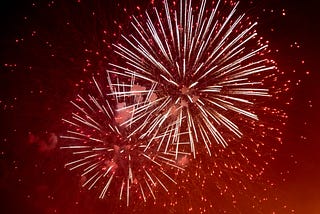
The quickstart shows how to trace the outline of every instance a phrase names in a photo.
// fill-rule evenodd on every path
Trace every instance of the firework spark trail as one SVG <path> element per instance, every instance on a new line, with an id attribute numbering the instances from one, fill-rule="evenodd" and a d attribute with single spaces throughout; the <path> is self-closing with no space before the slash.
<path id="1" fill-rule="evenodd" d="M 65 145 L 60 148 L 71 152 L 73 156 L 73 160 L 65 165 L 68 169 L 82 171 L 81 175 L 85 180 L 81 187 L 87 187 L 89 190 L 93 188 L 102 188 L 99 198 L 104 199 L 108 191 L 115 191 L 119 196 L 119 201 L 125 197 L 127 206 L 129 206 L 130 200 L 130 195 L 137 194 L 145 201 L 150 195 L 155 199 L 155 194 L 154 190 L 158 186 L 164 190 L 168 191 L 167 183 L 175 183 L 174 179 L 167 173 L 163 170 L 168 169 L 171 171 L 184 170 L 175 163 L 174 156 L 157 152 L 152 152 L 144 153 L 143 141 L 134 137 L 130 132 L 130 127 L 124 129 L 118 125 L 132 117 L 132 111 L 143 103 L 147 103 L 150 96 L 150 90 L 146 91 L 143 87 L 135 84 L 135 76 L 131 76 L 131 84 L 120 83 L 108 85 L 114 96 L 108 96 L 106 92 L 102 89 L 94 77 L 93 82 L 95 89 L 89 93 L 87 98 L 79 95 L 77 101 L 70 101 L 77 111 L 72 114 L 72 119 L 62 119 L 70 127 L 66 134 L 60 137 L 65 140 Z M 148 98 L 145 101 L 144 96 Z M 125 106 L 128 102 L 129 106 Z"/>
<path id="2" fill-rule="evenodd" d="M 228 130 L 238 137 L 242 136 L 241 128 L 233 122 L 235 113 L 258 121 L 258 117 L 252 110 L 256 97 L 264 97 L 269 96 L 268 89 L 262 88 L 265 72 L 276 70 L 275 63 L 264 56 L 269 47 L 261 42 L 254 29 L 257 23 L 252 23 L 244 14 L 236 15 L 239 2 L 234 4 L 230 3 L 216 2 L 212 10 L 208 10 L 206 1 L 202 0 L 200 7 L 194 6 L 190 0 L 180 0 L 176 10 L 165 0 L 163 9 L 159 11 L 156 6 L 150 14 L 147 10 L 141 18 L 133 16 L 132 20 L 133 32 L 129 36 L 121 35 L 123 41 L 113 45 L 122 62 L 111 63 L 107 72 L 117 75 L 121 80 L 133 75 L 138 82 L 146 88 L 145 93 L 153 94 L 156 98 L 149 102 L 142 103 L 132 114 L 131 118 L 121 125 L 125 127 L 135 127 L 134 133 L 142 133 L 141 138 L 152 136 L 164 136 L 157 150 L 166 152 L 174 150 L 177 158 L 180 152 L 191 152 L 195 158 L 197 142 L 203 142 L 209 154 L 211 145 L 214 140 L 225 148 L 228 144 L 222 131 Z M 155 138 L 151 138 L 145 149 L 146 150 L 152 145 Z M 126 96 L 124 92 L 116 92 L 118 96 Z M 184 146 L 188 144 L 188 149 Z"/>

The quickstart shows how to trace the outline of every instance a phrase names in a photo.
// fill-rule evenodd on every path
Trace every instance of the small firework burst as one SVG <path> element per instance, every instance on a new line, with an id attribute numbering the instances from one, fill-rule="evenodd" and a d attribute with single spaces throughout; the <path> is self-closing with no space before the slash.
<path id="1" fill-rule="evenodd" d="M 101 189 L 99 196 L 102 199 L 109 195 L 118 196 L 121 201 L 125 198 L 128 207 L 131 199 L 129 198 L 137 196 L 145 202 L 149 196 L 156 198 L 155 192 L 159 187 L 168 192 L 167 183 L 177 183 L 165 170 L 168 169 L 173 175 L 177 172 L 172 169 L 184 169 L 175 162 L 173 154 L 165 154 L 150 150 L 148 153 L 143 152 L 145 143 L 134 135 L 127 137 L 130 133 L 130 127 L 124 128 L 118 125 L 132 117 L 132 113 L 126 110 L 120 110 L 128 104 L 133 105 L 138 105 L 142 102 L 145 102 L 139 85 L 134 85 L 134 80 L 131 85 L 120 84 L 112 90 L 115 94 L 117 89 L 123 93 L 127 92 L 128 96 L 123 97 L 119 96 L 108 97 L 106 92 L 107 84 L 101 87 L 94 77 L 93 80 L 94 88 L 86 97 L 79 95 L 77 100 L 71 102 L 76 110 L 72 115 L 71 119 L 62 119 L 69 127 L 67 133 L 61 137 L 65 142 L 61 149 L 71 151 L 73 160 L 65 165 L 68 169 L 81 171 L 82 182 L 82 186 L 91 189 Z"/>
<path id="2" fill-rule="evenodd" d="M 145 151 L 157 141 L 158 151 L 174 151 L 177 159 L 179 154 L 191 153 L 196 157 L 196 149 L 201 142 L 211 156 L 211 143 L 216 142 L 224 147 L 228 146 L 228 132 L 240 138 L 243 134 L 239 124 L 242 116 L 255 120 L 259 119 L 253 107 L 257 97 L 269 97 L 268 89 L 264 88 L 263 83 L 266 72 L 276 70 L 275 63 L 264 55 L 268 52 L 268 46 L 259 39 L 255 30 L 256 23 L 251 21 L 243 14 L 237 15 L 237 10 L 238 3 L 217 1 L 211 6 L 204 0 L 196 7 L 191 1 L 182 0 L 177 4 L 171 5 L 165 0 L 163 7 L 159 11 L 155 6 L 152 11 L 136 17 L 132 16 L 132 25 L 133 29 L 130 35 L 122 35 L 122 41 L 114 44 L 115 52 L 120 58 L 116 63 L 110 63 L 109 74 L 115 74 L 124 81 L 129 76 L 134 76 L 140 84 L 144 86 L 150 95 L 149 102 L 143 103 L 134 111 L 130 119 L 120 124 L 122 127 L 134 126 L 133 133 L 142 133 L 140 138 L 149 138 Z M 117 92 L 117 96 L 126 94 Z M 134 106 L 127 106 L 127 110 Z"/>

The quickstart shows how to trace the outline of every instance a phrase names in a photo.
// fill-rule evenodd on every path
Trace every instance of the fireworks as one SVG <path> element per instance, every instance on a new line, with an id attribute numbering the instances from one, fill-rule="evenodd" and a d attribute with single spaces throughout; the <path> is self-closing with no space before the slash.
<path id="1" fill-rule="evenodd" d="M 195 158 L 198 153 L 202 158 L 205 151 L 216 160 L 211 163 L 219 168 L 220 175 L 225 171 L 229 174 L 230 168 L 244 172 L 242 168 L 243 163 L 252 164 L 242 152 L 242 150 L 252 150 L 240 141 L 238 146 L 239 152 L 220 150 L 228 146 L 229 142 L 243 137 L 242 130 L 256 130 L 259 109 L 254 105 L 258 97 L 269 97 L 269 90 L 264 87 L 263 82 L 270 77 L 268 71 L 276 71 L 275 63 L 265 57 L 269 47 L 258 38 L 254 29 L 256 25 L 242 14 L 238 15 L 236 11 L 238 3 L 224 3 L 219 1 L 210 6 L 203 0 L 198 7 L 190 1 L 181 0 L 178 5 L 171 5 L 165 0 L 162 9 L 154 8 L 150 14 L 149 10 L 143 15 L 131 17 L 132 33 L 128 36 L 123 34 L 120 42 L 113 45 L 116 55 L 109 63 L 102 81 L 93 80 L 94 90 L 90 87 L 87 99 L 79 94 L 77 102 L 71 102 L 78 112 L 72 114 L 72 120 L 64 120 L 71 128 L 62 138 L 67 139 L 68 145 L 61 148 L 71 150 L 75 158 L 65 166 L 71 170 L 82 169 L 83 187 L 102 189 L 98 198 L 104 198 L 109 190 L 119 196 L 120 201 L 125 195 L 128 206 L 131 194 L 138 194 L 145 202 L 148 195 L 155 198 L 154 188 L 159 185 L 167 192 L 167 181 L 175 183 L 174 179 L 165 170 L 180 169 L 188 163 L 190 153 Z M 262 167 L 244 175 L 250 179 L 261 174 Z M 225 155 L 229 158 L 236 154 L 236 161 L 229 162 L 220 157 Z M 214 147 L 215 142 L 223 147 Z M 243 138 L 247 141 L 253 141 L 248 137 Z M 243 127 L 239 127 L 240 122 Z"/>
<path id="2" fill-rule="evenodd" d="M 132 117 L 119 125 L 123 127 L 135 127 L 132 133 L 140 133 L 140 139 L 149 138 L 145 151 L 154 144 L 156 139 L 161 139 L 157 144 L 157 150 L 167 152 L 175 151 L 176 157 L 180 154 L 191 153 L 196 157 L 196 147 L 203 143 L 210 156 L 212 143 L 216 142 L 226 148 L 228 144 L 224 133 L 230 132 L 240 138 L 243 134 L 237 118 L 244 116 L 257 121 L 258 117 L 254 112 L 254 103 L 257 97 L 264 97 L 269 96 L 268 89 L 263 88 L 263 80 L 266 72 L 275 70 L 276 68 L 273 61 L 267 59 L 264 55 L 267 51 L 267 45 L 260 41 L 254 29 L 257 23 L 253 23 L 243 14 L 237 15 L 236 11 L 238 3 L 225 3 L 218 1 L 213 5 L 209 5 L 206 1 L 202 0 L 200 6 L 196 6 L 190 1 L 180 0 L 179 4 L 173 6 L 165 0 L 163 7 L 160 11 L 156 8 L 138 17 L 132 16 L 132 35 L 122 35 L 122 42 L 114 44 L 117 55 L 121 58 L 118 62 L 109 64 L 111 68 L 106 72 L 116 74 L 123 82 L 129 76 L 134 76 L 140 84 L 146 88 L 148 95 L 148 102 L 143 103 L 137 108 L 131 111 Z M 133 109 L 132 105 L 122 109 Z M 117 95 L 127 95 L 118 91 Z"/>
<path id="3" fill-rule="evenodd" d="M 112 89 L 115 94 L 117 89 L 122 90 L 121 93 L 126 93 L 129 95 L 124 97 L 115 96 L 111 99 L 106 97 L 105 87 L 102 88 L 97 81 L 93 78 L 95 89 L 85 97 L 79 95 L 76 102 L 71 102 L 77 111 L 73 113 L 71 120 L 63 119 L 70 127 L 66 134 L 60 137 L 66 140 L 66 146 L 61 147 L 61 149 L 71 150 L 74 160 L 66 164 L 66 167 L 73 171 L 78 169 L 82 171 L 81 175 L 83 182 L 82 186 L 89 189 L 96 188 L 101 188 L 99 198 L 105 198 L 109 189 L 113 190 L 111 196 L 118 195 L 120 200 L 126 197 L 126 204 L 129 205 L 130 201 L 130 195 L 138 196 L 145 201 L 150 196 L 156 199 L 155 190 L 157 186 L 168 192 L 167 183 L 177 183 L 165 170 L 166 168 L 173 172 L 172 168 L 181 169 L 173 159 L 174 155 L 155 152 L 143 153 L 143 141 L 136 138 L 132 135 L 128 138 L 130 132 L 130 128 L 123 129 L 118 124 L 131 118 L 131 112 L 118 110 L 123 107 L 128 103 L 138 106 L 140 102 L 145 102 L 142 97 L 143 91 L 139 90 L 139 86 L 134 84 L 130 85 L 119 84 L 117 88 Z"/>

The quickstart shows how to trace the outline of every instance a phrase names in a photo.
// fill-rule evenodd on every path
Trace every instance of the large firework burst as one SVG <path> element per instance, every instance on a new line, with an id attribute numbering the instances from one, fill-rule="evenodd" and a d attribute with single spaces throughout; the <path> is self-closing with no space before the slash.
<path id="1" fill-rule="evenodd" d="M 130 85 L 118 84 L 111 89 L 114 93 L 119 92 L 127 94 L 126 96 L 117 96 L 107 97 L 107 81 L 103 82 L 102 88 L 94 77 L 93 79 L 94 89 L 89 89 L 90 93 L 85 96 L 78 95 L 78 99 L 71 102 L 76 110 L 70 119 L 63 119 L 69 126 L 67 133 L 61 137 L 65 142 L 61 149 L 71 150 L 74 159 L 65 166 L 71 170 L 77 170 L 81 171 L 82 187 L 101 189 L 99 196 L 102 199 L 109 195 L 118 196 L 120 200 L 126 197 L 126 204 L 129 205 L 130 195 L 139 197 L 145 201 L 150 196 L 156 199 L 155 192 L 158 186 L 168 192 L 167 186 L 168 182 L 177 183 L 164 169 L 168 169 L 175 174 L 172 168 L 183 169 L 176 164 L 173 154 L 165 154 L 149 150 L 148 153 L 143 152 L 144 146 L 143 140 L 137 139 L 134 135 L 130 135 L 130 127 L 122 128 L 118 124 L 128 120 L 132 114 L 129 110 L 124 111 L 118 110 L 127 105 L 138 105 L 145 101 L 143 97 L 144 92 L 139 85 L 134 84 L 133 78 Z"/>
<path id="2" fill-rule="evenodd" d="M 225 3 L 218 1 L 211 5 L 202 0 L 200 6 L 195 6 L 192 1 L 182 0 L 176 5 L 175 1 L 172 6 L 165 0 L 163 7 L 160 11 L 155 7 L 152 11 L 136 17 L 132 16 L 132 25 L 133 29 L 131 35 L 122 35 L 123 40 L 118 43 L 114 44 L 115 51 L 120 58 L 116 63 L 110 63 L 111 68 L 107 72 L 116 75 L 123 80 L 130 76 L 135 76 L 138 82 L 143 85 L 150 94 L 149 101 L 132 110 L 132 117 L 119 125 L 124 127 L 133 126 L 132 134 L 141 133 L 140 138 L 149 137 L 145 150 L 156 142 L 159 151 L 174 151 L 177 158 L 180 153 L 191 153 L 196 157 L 196 147 L 199 142 L 203 143 L 211 156 L 210 146 L 214 141 L 225 147 L 229 144 L 224 133 L 230 132 L 239 137 L 243 136 L 240 128 L 236 122 L 241 115 L 254 120 L 259 120 L 252 107 L 257 97 L 269 96 L 268 89 L 263 88 L 264 72 L 275 70 L 274 62 L 266 58 L 267 46 L 257 36 L 255 29 L 257 23 L 253 22 L 243 14 L 237 15 L 236 9 L 239 3 Z M 121 109 L 133 109 L 132 104 Z M 117 91 L 117 96 L 126 94 Z"/>

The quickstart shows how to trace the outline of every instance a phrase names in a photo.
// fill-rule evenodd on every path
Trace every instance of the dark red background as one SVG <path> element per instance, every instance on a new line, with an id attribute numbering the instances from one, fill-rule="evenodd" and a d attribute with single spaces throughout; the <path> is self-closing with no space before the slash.
<path id="1" fill-rule="evenodd" d="M 76 71 L 83 69 L 85 62 L 81 52 L 84 45 L 75 45 L 84 38 L 91 38 L 93 42 L 88 44 L 89 48 L 99 41 L 99 36 L 94 33 L 94 26 L 89 22 L 83 24 L 79 31 L 60 35 L 65 30 L 58 24 L 64 20 L 57 14 L 51 17 L 45 10 L 33 9 L 30 1 L 14 1 L 7 2 L 1 1 L 0 6 L 0 104 L 1 129 L 0 134 L 0 213 L 53 213 L 57 209 L 61 213 L 106 213 L 104 204 L 100 202 L 92 203 L 90 194 L 74 194 L 79 190 L 76 178 L 63 169 L 64 160 L 58 149 L 45 153 L 39 153 L 33 145 L 28 144 L 28 136 L 33 135 L 45 140 L 48 132 L 60 133 L 60 120 L 77 90 L 75 84 L 91 74 Z M 262 0 L 253 2 L 253 8 L 248 8 L 248 12 L 260 17 L 261 26 L 258 30 L 270 41 L 272 49 L 279 49 L 276 57 L 280 70 L 288 73 L 288 78 L 295 82 L 301 80 L 300 85 L 292 85 L 287 97 L 293 97 L 292 104 L 286 108 L 290 119 L 285 129 L 284 144 L 276 155 L 276 160 L 271 164 L 271 169 L 278 173 L 285 173 L 278 179 L 285 179 L 277 189 L 284 203 L 299 213 L 320 214 L 320 146 L 319 127 L 320 115 L 319 111 L 320 55 L 320 15 L 317 1 Z M 123 20 L 124 15 L 119 13 L 117 3 L 107 3 L 105 24 L 112 24 L 111 18 Z M 52 39 L 55 44 L 54 48 L 45 47 L 39 39 L 44 41 Z M 27 36 L 35 29 L 40 34 L 36 42 Z M 65 11 L 71 20 L 81 16 L 72 11 Z M 136 5 L 124 0 L 121 4 L 130 7 Z M 48 2 L 35 1 L 42 9 Z M 295 42 L 299 42 L 300 48 L 289 47 Z M 25 42 L 15 42 L 17 38 L 25 38 Z M 55 52 L 58 56 L 52 59 L 48 56 Z M 30 17 L 27 23 L 23 19 L 24 15 Z M 146 2 L 140 1 L 136 3 L 145 6 Z M 285 8 L 286 16 L 280 15 Z M 73 201 L 78 201 L 80 205 L 76 205 Z M 280 210 L 279 213 L 287 213 Z M 264 7 L 267 12 L 263 12 Z"/>

